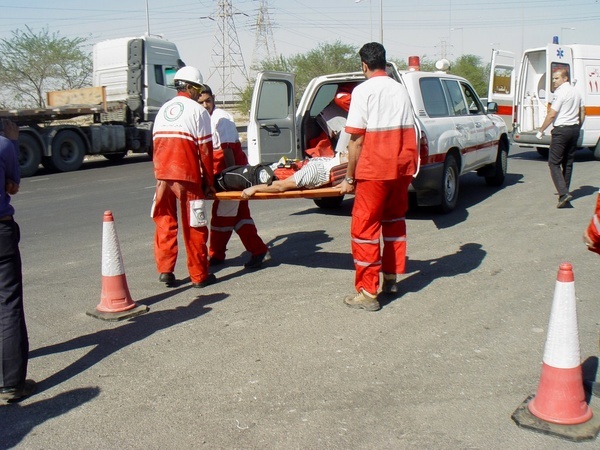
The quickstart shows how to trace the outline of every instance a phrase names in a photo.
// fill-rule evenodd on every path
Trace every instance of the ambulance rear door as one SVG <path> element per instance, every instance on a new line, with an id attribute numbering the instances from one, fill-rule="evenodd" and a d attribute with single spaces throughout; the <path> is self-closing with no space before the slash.
<path id="1" fill-rule="evenodd" d="M 487 102 L 495 102 L 498 106 L 497 115 L 501 116 L 505 122 L 509 133 L 512 129 L 516 78 L 515 67 L 515 53 L 499 50 L 493 50 L 492 54 L 489 85 L 487 97 Z"/>
<path id="2" fill-rule="evenodd" d="M 546 72 L 547 74 L 546 81 L 546 87 L 547 91 L 553 93 L 551 78 L 554 71 L 560 68 L 564 68 L 567 69 L 570 81 L 573 82 L 573 57 L 572 50 L 570 47 L 557 44 L 547 44 Z"/>
<path id="3" fill-rule="evenodd" d="M 290 73 L 278 72 L 260 72 L 257 76 L 252 98 L 247 134 L 249 164 L 253 165 L 276 162 L 283 156 L 293 159 L 297 158 L 298 146 L 296 140 L 294 75 Z"/>

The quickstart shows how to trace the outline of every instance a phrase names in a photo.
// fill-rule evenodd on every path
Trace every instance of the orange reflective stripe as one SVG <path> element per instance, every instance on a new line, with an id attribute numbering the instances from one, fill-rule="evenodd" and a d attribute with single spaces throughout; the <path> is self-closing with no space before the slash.
<path id="1" fill-rule="evenodd" d="M 586 105 L 585 110 L 586 115 L 593 116 L 599 116 L 600 114 L 600 106 L 587 106 Z"/>
<path id="2" fill-rule="evenodd" d="M 499 105 L 498 107 L 497 114 L 500 115 L 512 115 L 513 113 L 513 107 L 511 106 L 503 105 Z"/>

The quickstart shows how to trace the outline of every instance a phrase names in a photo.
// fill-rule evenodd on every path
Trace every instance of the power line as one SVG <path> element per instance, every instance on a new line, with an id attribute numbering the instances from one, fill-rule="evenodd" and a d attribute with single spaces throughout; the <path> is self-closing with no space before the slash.
<path id="1" fill-rule="evenodd" d="M 255 33 L 255 43 L 251 67 L 251 71 L 256 70 L 260 61 L 266 59 L 273 59 L 277 57 L 277 53 L 275 45 L 275 41 L 273 35 L 273 25 L 270 18 L 268 0 L 261 0 L 257 16 L 256 24 L 254 25 Z"/>
<path id="2" fill-rule="evenodd" d="M 234 11 L 231 0 L 219 0 L 217 4 L 214 16 L 209 16 L 201 17 L 201 19 L 209 19 L 216 23 L 215 39 L 216 45 L 213 49 L 211 58 L 213 63 L 213 67 L 209 75 L 208 80 L 216 73 L 221 81 L 221 88 L 216 92 L 220 93 L 220 97 L 223 102 L 228 101 L 236 100 L 240 93 L 241 89 L 236 82 L 241 76 L 246 83 L 249 79 L 235 26 L 234 16 L 239 15 L 247 16 L 246 13 Z"/>

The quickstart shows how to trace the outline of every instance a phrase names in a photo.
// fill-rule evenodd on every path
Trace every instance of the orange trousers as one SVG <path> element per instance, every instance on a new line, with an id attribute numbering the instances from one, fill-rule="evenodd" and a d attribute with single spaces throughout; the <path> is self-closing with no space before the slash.
<path id="1" fill-rule="evenodd" d="M 388 274 L 401 274 L 405 272 L 406 252 L 406 228 L 405 215 L 408 209 L 408 188 L 412 180 L 412 176 L 403 176 L 395 180 L 358 180 L 356 185 L 351 227 L 351 245 L 355 268 L 355 286 L 358 293 L 362 289 L 373 295 L 377 294 L 380 282 L 380 272 Z M 381 236 L 383 240 L 383 253 L 381 249 Z"/>
<path id="2" fill-rule="evenodd" d="M 158 180 L 156 188 L 156 196 L 152 216 L 156 226 L 155 232 L 154 249 L 155 259 L 158 272 L 163 273 L 174 272 L 178 253 L 178 224 L 177 207 L 178 203 L 181 214 L 181 225 L 187 256 L 187 266 L 192 283 L 198 283 L 204 281 L 208 276 L 208 254 L 207 250 L 208 230 L 207 226 L 194 228 L 190 226 L 189 201 L 203 199 L 204 194 L 200 185 L 193 183 L 168 180 Z"/>
<path id="3" fill-rule="evenodd" d="M 211 218 L 210 241 L 209 254 L 211 258 L 224 260 L 228 243 L 233 231 L 237 233 L 243 245 L 253 256 L 267 252 L 267 247 L 258 234 L 257 229 L 250 213 L 248 201 L 223 201 L 215 200 L 213 204 Z"/>

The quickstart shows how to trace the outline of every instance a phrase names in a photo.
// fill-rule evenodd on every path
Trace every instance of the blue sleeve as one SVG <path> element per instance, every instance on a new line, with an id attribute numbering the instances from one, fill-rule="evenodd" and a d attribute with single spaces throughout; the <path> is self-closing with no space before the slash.
<path id="1" fill-rule="evenodd" d="M 19 145 L 17 140 L 13 140 L 15 141 L 10 141 L 12 145 L 12 157 L 7 158 L 8 160 L 6 166 L 6 178 L 10 179 L 16 183 L 20 184 L 21 175 L 19 161 Z"/>

